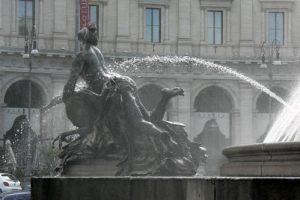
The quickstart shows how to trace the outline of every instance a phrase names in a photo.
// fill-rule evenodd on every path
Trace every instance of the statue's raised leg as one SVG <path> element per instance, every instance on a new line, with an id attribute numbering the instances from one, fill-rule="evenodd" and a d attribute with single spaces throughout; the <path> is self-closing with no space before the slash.
<path id="1" fill-rule="evenodd" d="M 182 88 L 176 87 L 174 88 L 170 88 L 172 89 L 166 88 L 162 89 L 161 93 L 162 95 L 162 97 L 160 101 L 154 110 L 151 114 L 150 119 L 153 122 L 162 121 L 163 118 L 166 111 L 167 105 L 170 99 L 176 96 L 183 96 L 184 94 L 184 92 Z"/>

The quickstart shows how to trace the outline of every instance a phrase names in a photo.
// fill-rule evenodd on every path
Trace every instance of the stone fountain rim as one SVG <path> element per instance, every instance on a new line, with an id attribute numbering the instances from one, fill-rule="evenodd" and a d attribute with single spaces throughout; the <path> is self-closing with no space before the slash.
<path id="1" fill-rule="evenodd" d="M 300 158 L 300 142 L 279 142 L 277 143 L 259 143 L 248 145 L 244 145 L 232 146 L 228 147 L 223 150 L 223 154 L 229 159 L 238 157 L 255 156 L 261 156 L 266 155 L 264 156 L 281 155 L 288 155 L 286 156 L 293 155 L 299 155 Z"/>
<path id="2" fill-rule="evenodd" d="M 228 158 L 228 162 L 224 164 L 221 168 L 221 176 L 233 176 L 268 177 L 300 177 L 300 142 L 281 142 L 279 143 L 263 143 L 248 145 L 232 146 L 227 148 L 223 150 L 223 154 Z"/>

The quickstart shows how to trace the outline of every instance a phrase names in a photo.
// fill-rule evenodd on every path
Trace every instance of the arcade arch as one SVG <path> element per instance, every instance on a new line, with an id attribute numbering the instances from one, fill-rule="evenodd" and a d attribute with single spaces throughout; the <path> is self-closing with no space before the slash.
<path id="1" fill-rule="evenodd" d="M 263 92 L 261 92 L 256 101 L 256 110 L 260 113 L 276 113 L 282 108 L 282 104 L 281 104 L 276 100 L 271 97 L 267 94 Z M 272 87 L 271 90 L 273 92 L 280 97 L 286 101 L 289 95 L 289 91 L 286 89 L 281 87 L 275 86 L 276 87 Z"/>
<path id="2" fill-rule="evenodd" d="M 196 97 L 194 104 L 194 109 L 195 107 L 196 112 L 204 112 L 217 113 L 215 112 L 224 113 L 229 113 L 232 111 L 233 107 L 232 99 L 226 90 L 220 87 L 216 86 L 209 86 L 200 91 Z"/>
<path id="3" fill-rule="evenodd" d="M 7 107 L 18 108 L 27 108 L 29 104 L 29 81 L 31 82 L 31 108 L 40 108 L 44 105 L 46 104 L 46 96 L 40 85 L 30 80 L 19 80 L 11 85 L 10 85 L 5 94 L 4 99 L 4 103 L 5 103 Z"/>
<path id="4" fill-rule="evenodd" d="M 45 93 L 42 87 L 37 83 L 31 80 L 25 79 L 21 79 L 23 80 L 18 80 L 9 85 L 5 92 L 4 98 L 4 102 L 6 105 L 2 110 L 2 114 L 3 118 L 1 126 L 2 126 L 2 131 L 3 133 L 9 130 L 12 126 L 15 119 L 23 115 L 28 115 L 29 109 L 29 83 L 31 83 L 30 113 L 31 113 L 30 117 L 30 121 L 31 127 L 35 133 L 40 133 L 40 108 L 46 104 L 47 98 Z"/>
<path id="5" fill-rule="evenodd" d="M 229 92 L 223 88 L 218 86 L 208 86 L 200 91 L 197 95 L 194 102 L 194 108 L 195 112 L 193 118 L 194 130 L 197 131 L 197 134 L 193 141 L 200 143 L 207 148 L 208 157 L 207 164 L 205 167 L 205 175 L 219 175 L 219 169 L 223 162 L 222 150 L 227 146 L 231 144 L 231 113 L 234 108 L 233 99 Z"/>

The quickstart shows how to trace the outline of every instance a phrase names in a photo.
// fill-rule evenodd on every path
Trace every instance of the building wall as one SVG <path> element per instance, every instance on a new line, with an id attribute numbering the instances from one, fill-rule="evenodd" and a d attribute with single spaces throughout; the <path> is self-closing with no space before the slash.
<path id="1" fill-rule="evenodd" d="M 171 55 L 201 57 L 233 68 L 268 86 L 270 69 L 273 75 L 272 85 L 289 88 L 289 90 L 297 84 L 299 72 L 298 65 L 300 41 L 300 26 L 297 20 L 300 14 L 299 0 L 278 1 L 274 0 L 224 0 L 220 1 L 200 0 L 93 0 L 89 2 L 99 6 L 99 46 L 107 60 L 118 59 L 127 59 L 135 56 L 156 55 Z M 242 144 L 254 142 L 264 132 L 257 125 L 256 99 L 261 92 L 235 77 L 221 73 L 216 73 L 209 70 L 190 70 L 183 68 L 170 67 L 169 71 L 159 73 L 148 71 L 128 74 L 136 80 L 139 87 L 148 83 L 153 83 L 168 87 L 179 86 L 185 89 L 185 96 L 174 99 L 169 112 L 172 120 L 184 123 L 191 139 L 202 131 L 196 129 L 194 117 L 195 111 L 193 107 L 195 99 L 199 92 L 209 86 L 217 86 L 226 90 L 232 99 L 234 107 L 230 114 L 231 144 Z M 36 2 L 36 23 L 38 30 L 38 47 L 41 55 L 33 58 L 33 68 L 31 79 L 41 85 L 47 96 L 48 103 L 55 95 L 60 94 L 67 79 L 72 59 L 75 53 L 75 0 L 57 0 L 49 1 L 41 0 Z M 7 88 L 15 81 L 28 78 L 28 63 L 22 59 L 21 54 L 24 50 L 24 36 L 19 35 L 17 17 L 18 0 L 1 0 L 0 5 L 0 101 L 1 105 L 4 105 L 4 98 Z M 274 50 L 271 46 L 265 46 L 267 65 L 272 68 L 261 68 L 262 43 L 267 40 L 267 15 L 268 11 L 281 11 L 285 13 L 284 35 L 285 39 L 284 45 L 279 48 L 282 65 L 273 65 L 269 62 L 275 59 Z M 144 10 L 149 7 L 161 8 L 161 43 L 145 43 L 145 17 Z M 207 40 L 207 10 L 223 10 L 223 45 L 208 45 Z M 62 123 L 63 105 L 51 112 L 58 114 L 62 118 L 48 117 L 52 125 L 47 126 L 47 137 L 52 137 L 58 133 L 68 129 L 70 126 L 67 121 Z M 0 117 L 5 117 L 2 112 Z M 6 131 L 2 130 L 1 135 Z M 264 123 L 261 127 L 265 127 Z"/>

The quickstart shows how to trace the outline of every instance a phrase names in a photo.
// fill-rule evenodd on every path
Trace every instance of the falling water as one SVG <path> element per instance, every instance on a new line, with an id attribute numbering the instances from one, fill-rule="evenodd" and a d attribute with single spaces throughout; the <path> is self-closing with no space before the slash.
<path id="1" fill-rule="evenodd" d="M 291 110 L 286 108 L 285 107 L 277 117 L 273 125 L 269 131 L 264 141 L 264 143 L 278 142 L 283 142 L 300 141 L 299 129 L 300 127 L 300 115 L 299 117 L 300 109 L 300 87 L 298 87 L 292 94 L 288 103 L 293 109 L 292 113 Z"/>

